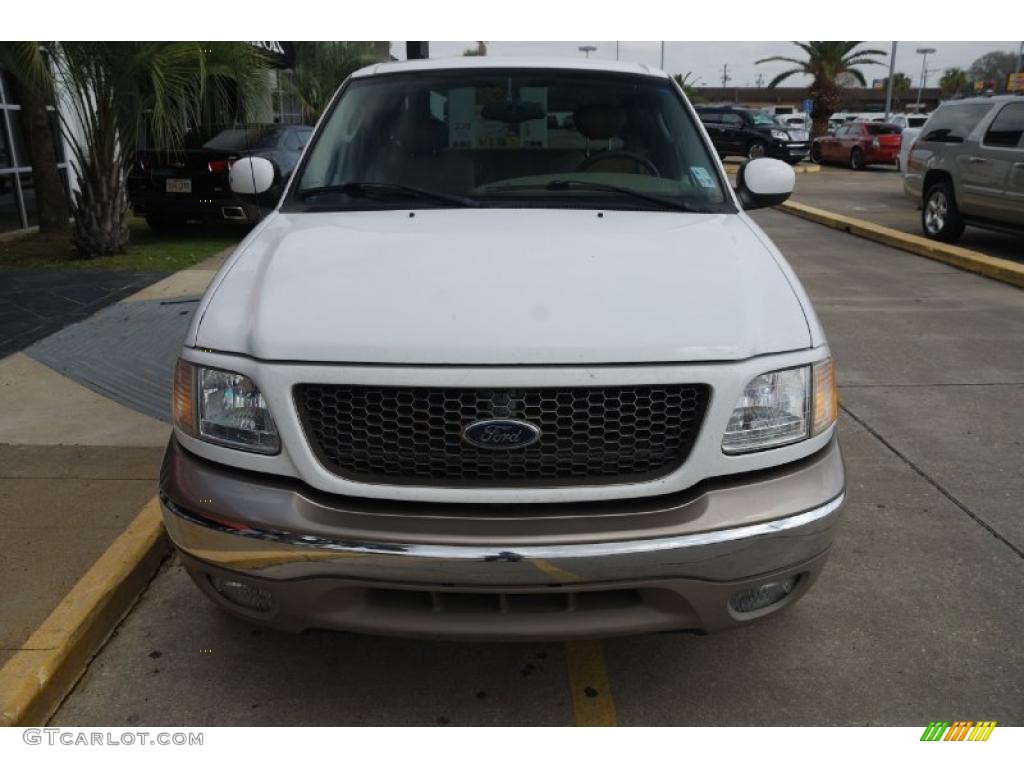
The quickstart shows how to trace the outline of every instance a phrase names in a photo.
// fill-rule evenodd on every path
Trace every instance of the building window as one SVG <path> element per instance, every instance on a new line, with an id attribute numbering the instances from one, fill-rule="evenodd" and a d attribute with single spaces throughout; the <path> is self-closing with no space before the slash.
<path id="1" fill-rule="evenodd" d="M 303 124 L 303 117 L 301 103 L 295 94 L 293 88 L 294 76 L 291 70 L 273 70 L 272 110 L 274 123 L 287 124 Z"/>
<path id="2" fill-rule="evenodd" d="M 17 101 L 10 77 L 0 69 L 0 233 L 27 228 L 37 223 L 37 215 L 35 190 L 32 176 L 31 161 L 23 135 L 21 120 L 21 106 Z M 59 132 L 55 132 L 57 164 L 67 189 L 67 165 Z M 56 125 L 56 112 L 52 125 Z"/>

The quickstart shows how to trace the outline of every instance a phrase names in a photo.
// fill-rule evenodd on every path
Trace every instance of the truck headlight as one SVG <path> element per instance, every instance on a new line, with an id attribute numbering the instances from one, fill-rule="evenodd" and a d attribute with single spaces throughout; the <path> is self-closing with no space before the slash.
<path id="1" fill-rule="evenodd" d="M 834 368 L 831 360 L 827 359 L 813 365 L 776 371 L 757 376 L 748 383 L 728 422 L 722 445 L 723 451 L 728 454 L 737 454 L 783 446 L 806 439 L 827 429 L 836 420 L 837 408 Z"/>
<path id="2" fill-rule="evenodd" d="M 179 359 L 175 373 L 172 400 L 174 425 L 191 436 L 214 444 L 257 453 L 274 454 L 280 451 L 280 441 L 277 429 L 265 400 L 252 380 L 238 373 L 200 366 Z"/>

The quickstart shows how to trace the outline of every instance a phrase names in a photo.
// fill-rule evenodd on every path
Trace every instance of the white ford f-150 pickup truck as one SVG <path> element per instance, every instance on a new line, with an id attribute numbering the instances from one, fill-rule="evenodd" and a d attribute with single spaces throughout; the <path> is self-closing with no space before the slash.
<path id="1" fill-rule="evenodd" d="M 278 204 L 226 261 L 199 305 L 177 364 L 173 394 L 174 432 L 161 469 L 160 491 L 166 527 L 194 581 L 216 604 L 253 621 L 294 631 L 315 627 L 410 636 L 491 639 L 573 638 L 672 630 L 707 632 L 741 625 L 793 604 L 824 568 L 845 494 L 844 466 L 836 436 L 836 376 L 823 330 L 792 268 L 744 210 L 781 203 L 793 190 L 794 171 L 780 160 L 754 159 L 740 168 L 734 189 L 682 90 L 664 72 L 616 62 L 521 60 L 497 57 L 377 64 L 348 77 L 324 113 Z M 275 183 L 273 166 L 256 157 L 235 161 L 229 181 L 238 194 L 259 194 Z"/>

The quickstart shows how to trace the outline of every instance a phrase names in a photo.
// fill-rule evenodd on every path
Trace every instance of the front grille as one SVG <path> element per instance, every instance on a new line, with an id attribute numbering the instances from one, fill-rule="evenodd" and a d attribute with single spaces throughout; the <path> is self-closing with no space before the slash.
<path id="1" fill-rule="evenodd" d="M 305 434 L 319 460 L 333 473 L 352 480 L 377 483 L 458 486 L 493 484 L 515 487 L 632 482 L 663 476 L 683 463 L 695 442 L 708 402 L 709 389 L 706 385 L 680 384 L 621 387 L 494 389 L 388 387 L 324 384 L 302 384 L 295 387 L 295 399 Z M 467 425 L 482 419 L 512 419 L 528 421 L 541 430 L 540 440 L 527 447 L 504 450 L 481 449 L 463 441 L 462 432 Z"/>

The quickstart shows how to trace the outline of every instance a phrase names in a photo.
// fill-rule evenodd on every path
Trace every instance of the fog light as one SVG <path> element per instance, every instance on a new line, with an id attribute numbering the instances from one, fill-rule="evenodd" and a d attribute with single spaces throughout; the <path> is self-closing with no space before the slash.
<path id="1" fill-rule="evenodd" d="M 273 607 L 273 596 L 264 589 L 242 582 L 211 575 L 209 580 L 214 589 L 223 597 L 230 602 L 244 608 L 260 612 L 267 612 Z"/>
<path id="2" fill-rule="evenodd" d="M 759 585 L 759 586 L 737 592 L 730 599 L 729 603 L 731 608 L 738 613 L 747 613 L 762 609 L 779 602 L 792 592 L 797 581 L 797 577 L 788 577 L 788 578 Z"/>

